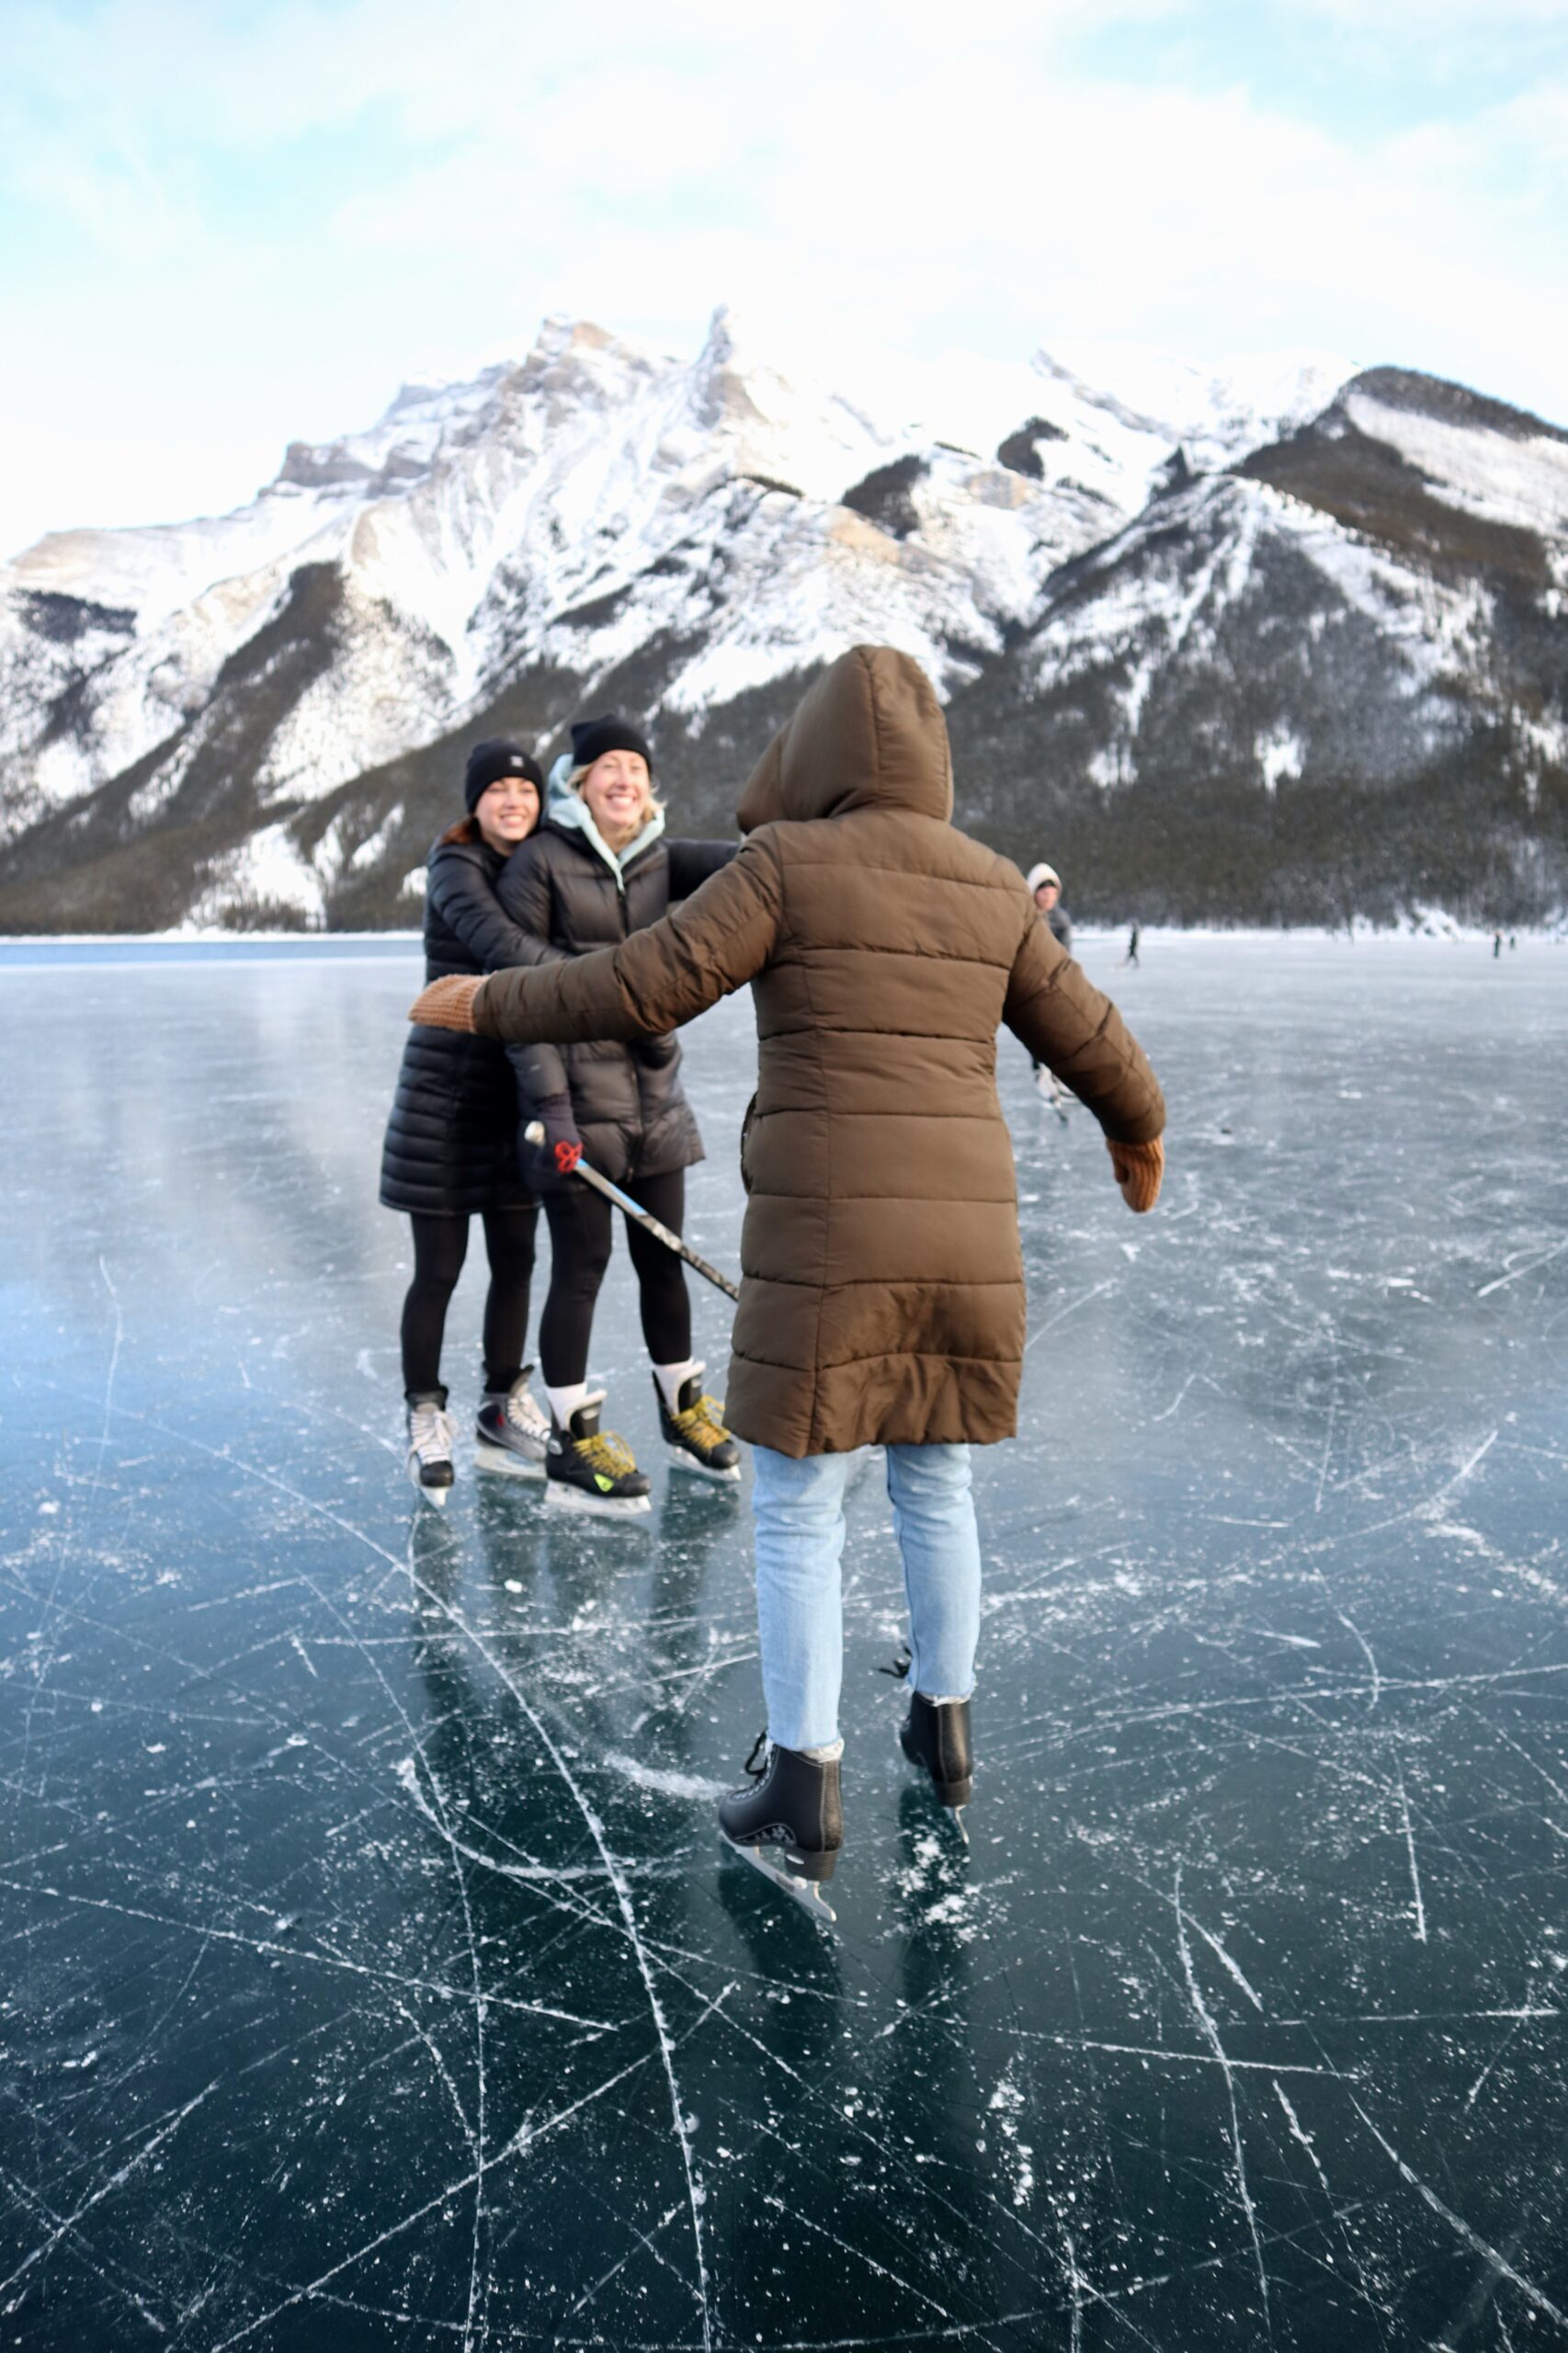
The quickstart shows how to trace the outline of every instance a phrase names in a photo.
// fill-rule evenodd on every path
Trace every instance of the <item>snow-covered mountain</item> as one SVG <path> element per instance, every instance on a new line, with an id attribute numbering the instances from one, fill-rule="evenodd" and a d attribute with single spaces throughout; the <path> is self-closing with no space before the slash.
<path id="1" fill-rule="evenodd" d="M 780 367 L 721 312 L 695 360 L 670 358 L 584 324 L 549 322 L 529 354 L 461 384 L 405 387 L 374 428 L 323 446 L 291 445 L 277 480 L 232 516 L 157 529 L 51 535 L 0 572 L 0 928 L 150 927 L 180 921 L 379 923 L 414 920 L 426 847 L 454 808 L 462 741 L 504 727 L 551 749 L 574 711 L 617 705 L 652 722 L 679 824 L 723 829 L 738 785 L 811 668 L 858 640 L 898 642 L 926 663 L 949 704 L 964 821 L 1022 857 L 1050 849 L 1084 912 L 1318 917 L 1424 897 L 1518 918 L 1568 900 L 1562 592 L 1568 585 L 1568 436 L 1435 380 L 1301 355 L 1207 373 L 1129 347 L 1062 347 L 1026 365 L 949 364 L 832 386 Z M 1453 857 L 1456 828 L 1474 825 L 1485 853 Z"/>

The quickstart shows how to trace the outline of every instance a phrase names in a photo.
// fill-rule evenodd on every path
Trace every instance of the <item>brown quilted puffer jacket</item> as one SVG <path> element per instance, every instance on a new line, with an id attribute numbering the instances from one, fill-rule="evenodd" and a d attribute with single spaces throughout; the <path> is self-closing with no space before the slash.
<path id="1" fill-rule="evenodd" d="M 737 858 L 661 922 L 586 958 L 486 979 L 472 1009 L 478 1029 L 505 1041 L 628 1037 L 676 1028 L 744 983 L 753 984 L 759 1043 L 759 1084 L 742 1132 L 742 1173 L 749 1194 L 725 1418 L 738 1436 L 794 1457 L 885 1443 L 991 1442 L 1014 1434 L 1026 1325 L 1012 1150 L 994 1089 L 996 1029 L 1005 1020 L 1033 1055 L 1059 1073 L 1116 1141 L 1144 1143 L 1163 1131 L 1165 1106 L 1150 1065 L 1116 1010 L 1051 938 L 1014 865 L 954 830 L 948 732 L 932 688 L 914 661 L 887 648 L 856 648 L 820 676 L 752 776 L 737 813 L 746 839 Z"/>

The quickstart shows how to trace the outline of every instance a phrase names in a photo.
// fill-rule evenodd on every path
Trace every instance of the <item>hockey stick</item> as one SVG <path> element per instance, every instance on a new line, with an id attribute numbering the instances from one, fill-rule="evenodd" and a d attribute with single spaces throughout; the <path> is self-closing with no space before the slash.
<path id="1" fill-rule="evenodd" d="M 679 1236 L 639 1205 L 612 1182 L 579 1156 L 572 1171 L 677 1255 L 703 1277 L 737 1302 L 740 1295 L 737 1287 L 686 1245 Z M 540 1121 L 530 1122 L 524 1130 L 525 1142 L 537 1146 L 545 1142 L 545 1129 Z"/>

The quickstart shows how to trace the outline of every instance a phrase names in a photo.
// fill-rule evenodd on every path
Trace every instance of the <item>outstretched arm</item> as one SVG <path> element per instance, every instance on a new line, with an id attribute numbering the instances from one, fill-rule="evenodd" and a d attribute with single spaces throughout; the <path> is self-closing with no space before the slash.
<path id="1" fill-rule="evenodd" d="M 772 953 L 779 926 L 783 894 L 777 858 L 761 833 L 747 842 L 736 858 L 658 923 L 612 948 L 532 970 L 513 968 L 480 983 L 437 983 L 417 999 L 410 1018 L 472 1029 L 508 1043 L 636 1038 L 677 1028 L 756 976 Z"/>
<path id="2" fill-rule="evenodd" d="M 1043 923 L 1031 917 L 1014 960 L 1003 1018 L 1034 1057 L 1055 1072 L 1096 1116 L 1105 1131 L 1118 1181 L 1130 1206 L 1140 1211 L 1153 1207 L 1159 1189 L 1165 1157 L 1160 1141 L 1165 1123 L 1165 1100 L 1146 1055 L 1130 1033 L 1114 1004 L 1092 984 Z"/>

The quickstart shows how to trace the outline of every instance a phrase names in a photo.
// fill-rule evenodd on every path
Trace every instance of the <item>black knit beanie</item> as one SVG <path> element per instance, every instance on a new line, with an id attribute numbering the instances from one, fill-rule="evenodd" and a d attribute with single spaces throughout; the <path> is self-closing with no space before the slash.
<path id="1" fill-rule="evenodd" d="M 515 776 L 532 781 L 542 801 L 545 786 L 544 774 L 539 763 L 519 745 L 508 739 L 486 739 L 472 747 L 466 766 L 464 789 L 466 807 L 472 816 L 480 799 L 490 785 L 502 779 Z"/>
<path id="2" fill-rule="evenodd" d="M 619 749 L 641 756 L 647 765 L 651 777 L 653 769 L 653 753 L 646 738 L 634 724 L 614 714 L 574 723 L 571 730 L 574 768 L 586 768 L 607 753 Z"/>

